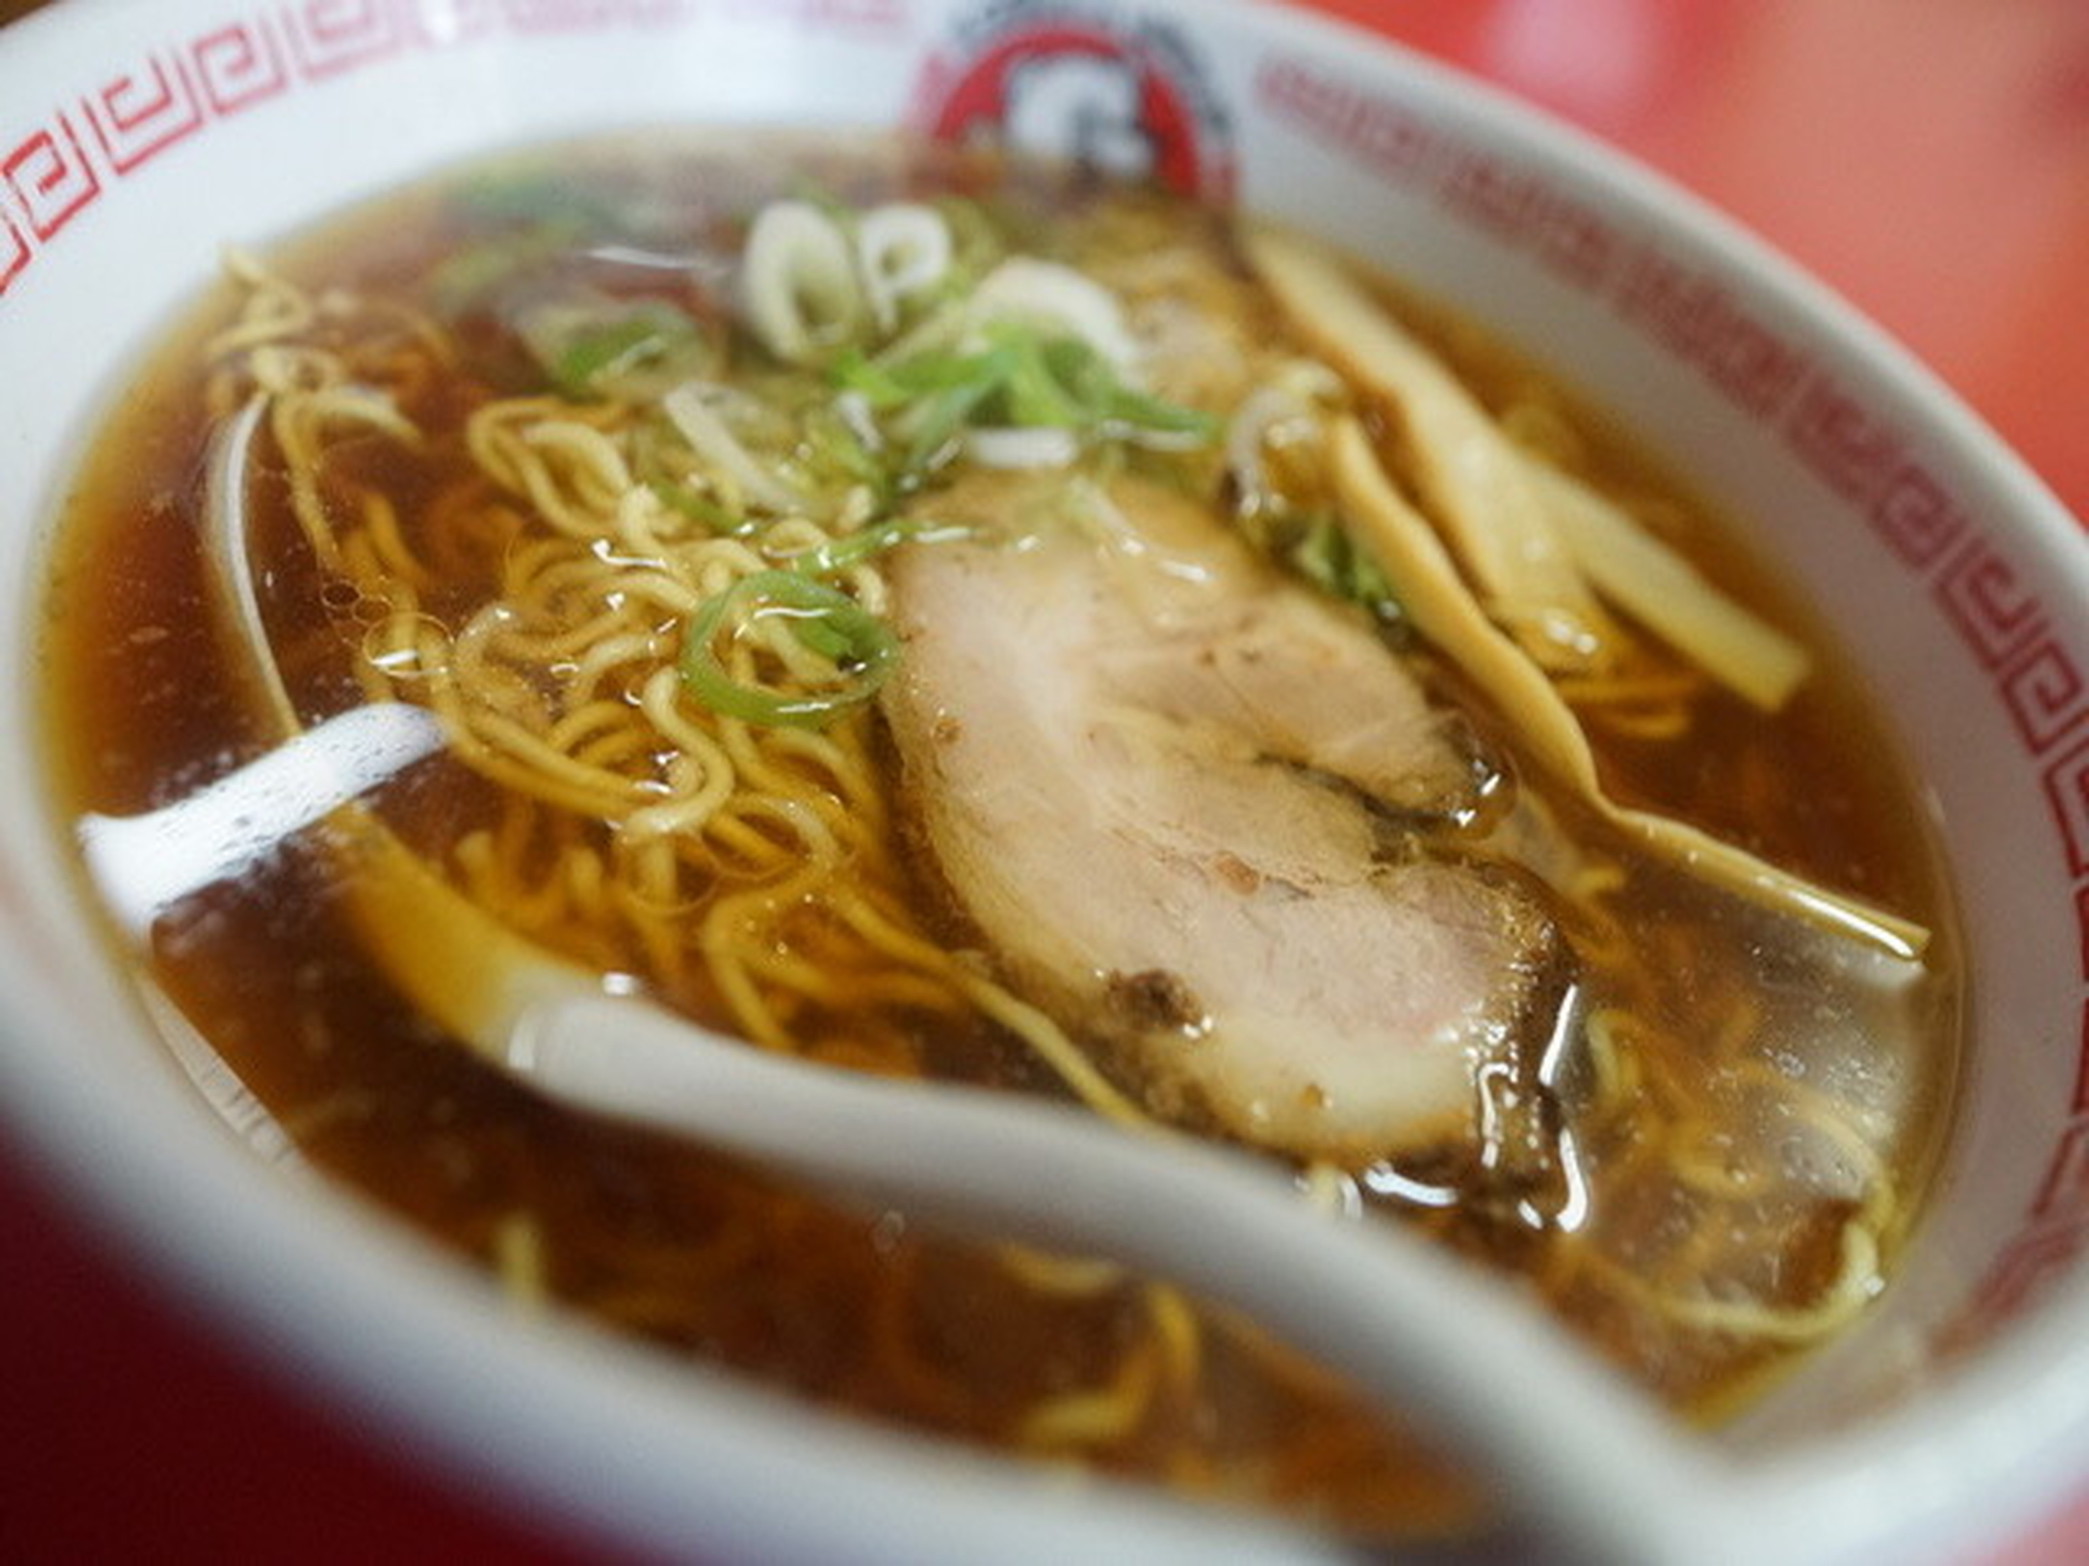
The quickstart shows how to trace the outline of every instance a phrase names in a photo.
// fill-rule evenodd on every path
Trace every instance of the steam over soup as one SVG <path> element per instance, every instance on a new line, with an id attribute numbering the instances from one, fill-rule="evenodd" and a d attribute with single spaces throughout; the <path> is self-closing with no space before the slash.
<path id="1" fill-rule="evenodd" d="M 230 253 L 221 285 L 111 417 L 67 516 L 51 580 L 44 678 L 58 793 L 71 820 L 135 814 L 190 794 L 273 743 L 249 654 L 224 632 L 200 540 L 213 435 L 248 408 L 261 419 L 242 477 L 264 628 L 304 725 L 370 702 L 432 709 L 447 743 L 371 796 L 389 832 L 508 930 L 762 1047 L 852 1070 L 980 1083 L 1239 1142 L 1295 1167 L 1302 1200 L 1421 1229 L 1521 1280 L 1597 1351 L 1692 1417 L 1712 1418 L 1865 1308 L 1908 1231 L 1939 1133 L 1956 1044 L 1955 950 L 1937 862 L 1891 745 L 1807 613 L 1695 502 L 1535 366 L 1307 242 L 1149 191 L 912 144 L 855 150 L 651 136 L 523 156 L 446 175 L 265 254 Z M 1107 1263 L 948 1241 L 689 1146 L 545 1105 L 445 1038 L 446 1001 L 385 956 L 336 822 L 158 911 L 142 944 L 149 973 L 281 1128 L 283 1146 L 542 1300 L 835 1405 L 1024 1452 L 1374 1527 L 1435 1524 L 1459 1504 L 1423 1454 L 1325 1375 L 1242 1323 Z"/>

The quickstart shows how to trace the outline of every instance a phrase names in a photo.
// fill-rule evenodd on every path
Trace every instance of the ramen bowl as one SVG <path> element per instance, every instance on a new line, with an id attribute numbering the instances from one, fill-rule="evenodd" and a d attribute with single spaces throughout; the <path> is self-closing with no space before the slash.
<path id="1" fill-rule="evenodd" d="M 1832 295 L 1720 218 L 1567 129 L 1357 33 L 1272 5 L 1134 3 L 1061 6 L 898 0 L 714 4 L 243 4 L 61 6 L 0 36 L 0 399 L 0 496 L 9 632 L 26 669 L 42 647 L 51 528 L 98 428 L 179 309 L 215 275 L 227 244 L 258 246 L 459 158 L 529 142 L 666 125 L 815 130 L 839 139 L 896 128 L 1078 157 L 1273 218 L 1385 263 L 1400 281 L 1544 362 L 1750 531 L 1754 545 L 1829 619 L 1914 773 L 1955 893 L 1965 972 L 1965 1051 L 1932 1190 L 1890 1284 L 1854 1323 L 1707 1437 L 1738 1498 L 1705 1546 L 1823 1561 L 1942 1554 L 1972 1546 L 2089 1475 L 2089 1284 L 2076 1260 L 2089 1218 L 2081 1022 L 2089 827 L 2089 569 L 2075 522 L 1949 393 Z M 1284 1558 L 1333 1548 L 1307 1530 L 1035 1468 L 840 1418 L 574 1324 L 511 1311 L 488 1283 L 345 1189 L 264 1163 L 270 1128 L 227 1123 L 240 1095 L 210 1051 L 151 1008 L 85 892 L 73 847 L 38 769 L 17 766 L 0 788 L 0 1078 L 11 1137 L 134 1259 L 299 1380 L 527 1510 L 614 1547 L 716 1558 Z M 44 744 L 33 681 L 0 695 L 0 727 L 18 756 Z"/>

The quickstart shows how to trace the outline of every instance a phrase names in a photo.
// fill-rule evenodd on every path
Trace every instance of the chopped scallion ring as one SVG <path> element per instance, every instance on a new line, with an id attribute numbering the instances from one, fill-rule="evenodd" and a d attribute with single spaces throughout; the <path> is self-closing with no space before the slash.
<path id="1" fill-rule="evenodd" d="M 694 698 L 719 714 L 770 727 L 820 727 L 876 694 L 897 658 L 900 644 L 891 629 L 844 592 L 797 571 L 767 570 L 750 573 L 699 606 L 688 623 L 680 669 L 684 684 Z M 786 692 L 734 680 L 719 660 L 714 642 L 728 615 L 767 608 L 785 613 L 798 640 L 810 650 L 831 660 L 846 677 L 843 683 L 820 691 Z"/>

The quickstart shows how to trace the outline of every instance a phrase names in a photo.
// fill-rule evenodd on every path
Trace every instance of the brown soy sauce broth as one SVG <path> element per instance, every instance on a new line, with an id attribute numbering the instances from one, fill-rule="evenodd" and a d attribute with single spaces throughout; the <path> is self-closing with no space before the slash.
<path id="1" fill-rule="evenodd" d="M 393 993 L 349 934 L 322 833 L 237 884 L 209 888 L 168 913 L 151 938 L 151 971 L 314 1164 L 521 1290 L 834 1407 L 1225 1496 L 1302 1508 L 1360 1528 L 1438 1526 L 1465 1505 L 1453 1481 L 1310 1364 L 1143 1279 L 942 1241 L 679 1144 L 553 1110 L 448 1046 Z M 1882 984 L 1866 959 L 1627 858 L 1616 887 L 1562 915 L 1580 960 L 1579 1016 L 1617 1018 L 1560 1062 L 1563 1180 L 1531 1213 L 1473 1212 L 1424 1165 L 1352 1171 L 1346 1194 L 1523 1275 L 1581 1335 L 1680 1409 L 1714 1416 L 1792 1363 L 1810 1336 L 1747 1329 L 1732 1301 L 1802 1315 L 1848 1266 L 1849 1218 L 1874 1204 L 1880 1270 L 1906 1237 L 1942 1136 L 1956 1054 L 1957 958 L 1943 872 L 1889 734 L 1832 652 L 1786 710 L 1767 722 L 1716 690 L 1691 706 L 1689 744 L 1589 717 L 1606 781 L 1619 798 L 1680 814 L 1776 861 L 1930 924 L 1937 941 L 1919 981 Z M 220 287 L 114 411 L 68 507 L 51 574 L 43 682 L 54 790 L 66 815 L 133 812 L 176 798 L 262 747 L 209 627 L 195 534 L 210 417 L 194 356 L 231 307 Z M 948 153 L 756 156 L 655 137 L 572 154 L 564 184 L 623 212 L 607 235 L 582 225 L 560 240 L 576 274 L 630 277 L 584 252 L 605 242 L 719 266 L 744 214 L 765 195 L 815 184 L 845 200 L 959 191 L 1040 235 L 1099 195 Z M 1639 510 L 1709 572 L 1821 651 L 1820 623 L 1727 527 L 1544 374 L 1473 327 L 1390 295 L 1495 406 Z M 338 221 L 274 254 L 286 275 L 432 309 L 484 217 L 459 216 L 439 181 Z M 301 693 L 321 711 L 353 701 L 365 606 L 328 596 L 295 546 L 286 508 L 256 490 L 265 536 L 285 539 L 274 628 Z M 803 1024 L 854 1063 L 1054 1090 L 1024 1052 L 988 1023 L 908 1011 L 886 1030 L 906 1043 L 900 1064 L 849 1057 L 847 991 Z M 388 792 L 387 818 L 430 853 L 503 819 L 498 793 L 461 766 L 438 759 Z M 409 378 L 408 413 L 448 442 L 470 407 L 526 379 L 513 341 L 467 317 L 455 332 L 465 374 Z M 483 595 L 513 541 L 491 533 L 456 551 L 459 575 L 424 606 L 438 617 Z M 355 456 L 359 478 L 419 507 L 437 496 L 424 465 L 398 465 L 376 446 Z M 645 955 L 613 934 L 541 932 L 603 966 L 644 971 Z M 698 973 L 666 985 L 678 1003 L 717 1021 L 720 998 Z M 1523 777 L 1526 808 L 1572 819 L 1575 808 Z M 1505 756 L 1514 744 L 1475 715 Z"/>
<path id="2" fill-rule="evenodd" d="M 1383 302 L 1434 345 L 1481 401 L 1540 451 L 1630 505 L 1640 521 L 1738 598 L 1805 642 L 1816 660 L 1807 680 L 1780 711 L 1766 715 L 1712 684 L 1690 701 L 1687 742 L 1636 722 L 1632 704 L 1569 698 L 1590 735 L 1606 791 L 1618 802 L 1677 816 L 1777 864 L 1926 924 L 1932 943 L 1919 972 L 1747 908 L 1628 852 L 1615 865 L 1623 883 L 1597 906 L 1616 915 L 1608 930 L 1579 928 L 1586 1009 L 1627 1002 L 1642 1022 L 1623 1116 L 1574 1126 L 1573 1239 L 1536 1264 L 1550 1296 L 1619 1362 L 1707 1420 L 1737 1408 L 1798 1362 L 1796 1320 L 1754 1336 L 1725 1303 L 1816 1300 L 1844 1266 L 1843 1227 L 1867 1188 L 1896 1192 L 1879 1231 L 1881 1275 L 1861 1291 L 1872 1296 L 1919 1218 L 1923 1192 L 1942 1154 L 1959 1063 L 1964 996 L 1956 922 L 1942 855 L 1889 725 L 1838 651 L 1832 627 L 1725 519 L 1537 361 L 1388 279 L 1380 283 Z M 1710 1309 L 1684 1311 L 1688 1330 L 1619 1282 L 1667 1277 Z M 1578 809 L 1537 778 L 1522 779 L 1527 800 L 1571 819 Z M 1485 704 L 1469 705 L 1477 725 L 1514 753 Z M 1595 1274 L 1570 1282 L 1568 1255 L 1596 1262 Z M 1591 1066 L 1586 1050 L 1566 1067 L 1570 1083 Z M 1373 1170 L 1364 1185 L 1398 1185 Z M 1610 963 L 1622 937 L 1631 958 Z"/>

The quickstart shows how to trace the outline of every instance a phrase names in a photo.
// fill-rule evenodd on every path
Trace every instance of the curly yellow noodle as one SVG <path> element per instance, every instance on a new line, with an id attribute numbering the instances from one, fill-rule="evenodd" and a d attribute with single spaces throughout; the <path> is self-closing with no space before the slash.
<path id="1" fill-rule="evenodd" d="M 784 752 L 772 752 L 767 738 L 743 724 L 729 722 L 721 725 L 721 744 L 730 766 L 747 791 L 747 800 L 783 799 L 824 819 L 832 831 L 850 831 L 845 803 L 818 777 L 808 775 L 791 762 L 801 759 Z"/>
<path id="2" fill-rule="evenodd" d="M 861 834 L 867 847 L 881 841 L 885 812 L 876 791 L 864 736 L 852 727 L 837 726 L 825 733 L 788 729 L 758 732 L 745 724 L 721 724 L 723 742 L 731 760 L 755 788 L 803 795 L 832 820 L 860 820 L 869 830 Z"/>
<path id="3" fill-rule="evenodd" d="M 560 861 L 561 881 L 565 890 L 568 909 L 577 917 L 590 923 L 600 923 L 610 911 L 609 884 L 601 856 L 590 849 L 576 848 L 567 852 Z"/>
<path id="4" fill-rule="evenodd" d="M 791 860 L 790 846 L 758 823 L 752 810 L 744 812 L 737 806 L 715 815 L 708 825 L 705 843 L 713 851 L 716 874 L 721 878 L 745 882 L 764 879 L 778 874 Z"/>
<path id="5" fill-rule="evenodd" d="M 1705 1294 L 1653 1288 L 1636 1270 L 1597 1258 L 1590 1261 L 1591 1269 L 1602 1273 L 1613 1289 L 1661 1317 L 1696 1331 L 1791 1344 L 1819 1341 L 1847 1325 L 1875 1296 L 1880 1285 L 1877 1236 L 1870 1224 L 1852 1219 L 1841 1231 L 1838 1271 L 1815 1301 L 1785 1308 L 1748 1299 L 1721 1299 Z"/>
<path id="6" fill-rule="evenodd" d="M 281 394 L 271 402 L 270 431 L 282 452 L 290 475 L 293 511 L 323 570 L 338 577 L 343 571 L 334 525 L 320 491 L 318 476 L 330 432 L 343 425 L 374 431 L 400 441 L 411 441 L 418 435 L 387 401 L 367 391 L 350 388 L 325 388 L 313 391 Z"/>
<path id="7" fill-rule="evenodd" d="M 1124 1285 L 1127 1275 L 1122 1265 L 1104 1258 L 1069 1256 L 1014 1242 L 1004 1242 L 994 1248 L 997 1261 L 1004 1270 L 1034 1290 L 1074 1298 L 1097 1298 Z"/>
<path id="8" fill-rule="evenodd" d="M 613 520 L 629 480 L 611 446 L 607 451 L 571 439 L 560 445 L 540 434 L 546 420 L 575 428 L 572 407 L 549 397 L 492 402 L 474 413 L 466 427 L 467 448 L 480 467 L 498 483 L 528 501 L 544 522 L 567 537 L 585 541 L 601 536 L 605 520 Z"/>
<path id="9" fill-rule="evenodd" d="M 698 949 L 734 1026 L 753 1044 L 779 1054 L 798 1054 L 797 1042 L 775 1012 L 769 995 L 761 990 L 742 955 L 744 947 L 738 928 L 721 929 L 712 917 L 702 922 Z"/>
<path id="10" fill-rule="evenodd" d="M 225 251 L 224 266 L 229 276 L 242 287 L 242 306 L 233 324 L 209 338 L 203 350 L 208 358 L 217 359 L 250 350 L 262 344 L 301 334 L 311 326 L 318 312 L 308 294 L 268 268 L 250 253 L 236 248 Z"/>
<path id="11" fill-rule="evenodd" d="M 643 485 L 634 485 L 619 497 L 609 537 L 616 557 L 622 562 L 657 562 L 665 560 L 682 544 L 688 523 Z"/>
<path id="12" fill-rule="evenodd" d="M 634 482 L 618 446 L 606 433 L 576 418 L 566 417 L 527 426 L 520 438 L 548 471 L 560 473 L 576 504 L 611 523 Z"/>
<path id="13" fill-rule="evenodd" d="M 1707 679 L 1688 668 L 1653 670 L 1624 667 L 1604 673 L 1578 672 L 1560 675 L 1554 684 L 1576 707 L 1609 705 L 1668 709 L 1687 721 L 1690 704 L 1711 686 Z"/>
<path id="14" fill-rule="evenodd" d="M 476 616 L 463 632 L 428 649 L 420 671 L 431 702 L 439 702 L 446 694 L 460 701 L 468 699 L 475 709 L 498 712 L 524 722 L 541 722 L 546 694 L 521 671 L 494 657 L 497 611 Z"/>
<path id="15" fill-rule="evenodd" d="M 1202 1334 L 1195 1313 L 1184 1295 L 1175 1287 L 1160 1283 L 1148 1283 L 1142 1291 L 1142 1299 L 1153 1326 L 1160 1349 L 1164 1382 L 1178 1395 L 1189 1396 L 1200 1379 L 1203 1356 Z"/>
<path id="16" fill-rule="evenodd" d="M 397 698 L 419 684 L 424 654 L 423 636 L 429 637 L 428 646 L 440 646 L 441 628 L 414 611 L 384 610 L 368 627 L 361 638 L 355 676 L 366 700 L 377 701 Z"/>
<path id="17" fill-rule="evenodd" d="M 524 1209 L 508 1213 L 496 1224 L 491 1240 L 494 1270 L 502 1282 L 504 1298 L 516 1309 L 525 1313 L 541 1312 L 550 1302 L 543 1231 L 534 1214 Z"/>
<path id="18" fill-rule="evenodd" d="M 362 536 L 369 540 L 371 547 L 369 568 L 375 580 L 400 582 L 419 593 L 425 593 L 433 584 L 432 575 L 411 552 L 402 536 L 397 510 L 390 498 L 376 491 L 363 494 Z M 370 582 L 373 577 L 351 572 L 357 581 Z"/>
<path id="19" fill-rule="evenodd" d="M 582 651 L 572 667 L 566 686 L 568 700 L 582 702 L 593 701 L 601 695 L 600 687 L 618 670 L 656 671 L 667 651 L 661 633 L 647 628 L 611 632 Z"/>
<path id="20" fill-rule="evenodd" d="M 485 609 L 471 619 L 457 637 L 460 664 L 475 664 L 474 674 L 498 658 L 520 669 L 545 670 L 599 644 L 604 637 L 623 631 L 624 615 L 614 607 L 596 610 L 580 624 L 537 629 L 529 622 L 544 617 L 526 597 L 520 602 L 510 602 Z"/>
<path id="21" fill-rule="evenodd" d="M 749 938 L 770 927 L 777 912 L 821 890 L 830 873 L 825 865 L 796 868 L 775 881 L 750 891 L 730 892 L 715 896 L 699 924 L 698 943 L 737 1022 L 753 1041 L 775 1051 L 796 1053 L 796 1043 L 778 1017 L 769 997 L 753 979 L 761 942 Z"/>
<path id="22" fill-rule="evenodd" d="M 649 800 L 646 782 L 577 763 L 572 757 L 547 745 L 538 733 L 512 717 L 468 709 L 452 682 L 437 680 L 431 705 L 450 723 L 453 745 L 462 759 L 489 778 L 585 816 L 613 822 Z"/>
<path id="23" fill-rule="evenodd" d="M 272 343 L 255 350 L 246 362 L 248 377 L 253 388 L 277 397 L 291 397 L 339 385 L 346 373 L 337 357 L 325 352 L 289 343 Z"/>
<path id="24" fill-rule="evenodd" d="M 905 961 L 910 954 L 926 971 L 944 971 L 979 1011 L 1018 1036 L 1082 1101 L 1098 1113 L 1124 1125 L 1151 1128 L 1151 1118 L 1111 1083 L 1061 1028 L 1038 1009 L 1018 999 L 992 979 L 919 938 L 900 931 L 858 897 L 838 898 L 834 911 L 853 926 L 870 935 L 890 954 Z"/>
<path id="25" fill-rule="evenodd" d="M 1750 1059 L 1737 1062 L 1734 1073 L 1744 1080 L 1752 1080 L 1782 1102 L 1792 1107 L 1804 1123 L 1831 1141 L 1851 1165 L 1856 1182 L 1864 1194 L 1860 1215 L 1873 1226 L 1883 1227 L 1893 1209 L 1891 1176 L 1873 1140 L 1852 1123 L 1849 1116 L 1839 1111 L 1832 1096 L 1781 1073 L 1762 1060 Z"/>
<path id="26" fill-rule="evenodd" d="M 726 745 L 685 717 L 676 698 L 679 687 L 675 672 L 669 668 L 656 670 L 648 676 L 640 692 L 640 710 L 662 736 L 675 745 L 682 757 L 695 767 L 703 782 L 695 800 L 708 812 L 726 804 L 736 775 L 735 763 Z"/>
<path id="27" fill-rule="evenodd" d="M 1144 1418 L 1161 1380 L 1160 1355 L 1150 1340 L 1142 1340 L 1119 1360 L 1116 1370 L 1105 1384 L 1088 1390 L 1051 1396 L 1029 1410 L 1018 1423 L 1012 1438 L 1020 1448 L 1043 1452 L 1066 1451 L 1117 1443 L 1132 1433 Z"/>
<path id="28" fill-rule="evenodd" d="M 630 727 L 623 704 L 606 699 L 589 699 L 569 706 L 566 712 L 549 724 L 544 733 L 545 743 L 582 756 L 599 753 L 601 758 L 629 755 Z M 607 759 L 598 759 L 589 764 L 606 767 Z"/>
<path id="29" fill-rule="evenodd" d="M 532 888 L 523 881 L 513 857 L 502 849 L 496 833 L 481 828 L 462 835 L 452 847 L 451 859 L 462 873 L 463 883 L 476 899 L 501 906 L 517 925 L 526 929 L 546 929 L 555 924 L 561 901 L 560 889 L 551 881 Z"/>
<path id="30" fill-rule="evenodd" d="M 873 1290 L 868 1303 L 872 1336 L 878 1350 L 880 1369 L 891 1376 L 908 1398 L 916 1405 L 952 1422 L 965 1422 L 973 1412 L 973 1398 L 935 1354 L 924 1351 L 915 1328 L 916 1305 L 924 1290 L 920 1255 L 914 1247 L 901 1245 L 886 1261 L 886 1270 L 893 1286 Z"/>
<path id="31" fill-rule="evenodd" d="M 1591 725 L 1620 738 L 1649 743 L 1673 743 L 1685 737 L 1692 727 L 1692 715 L 1682 708 L 1651 707 L 1632 704 L 1603 704 L 1581 709 L 1581 716 Z"/>

